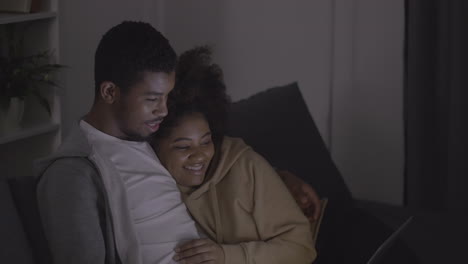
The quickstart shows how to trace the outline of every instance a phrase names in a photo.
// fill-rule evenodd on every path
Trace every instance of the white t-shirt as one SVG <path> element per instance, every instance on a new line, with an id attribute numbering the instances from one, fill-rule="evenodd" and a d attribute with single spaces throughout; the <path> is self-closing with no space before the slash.
<path id="1" fill-rule="evenodd" d="M 128 204 L 142 252 L 142 259 L 144 264 L 159 264 L 173 263 L 174 248 L 182 242 L 202 237 L 198 232 L 194 221 L 189 214 L 186 207 L 181 198 L 181 194 L 178 189 L 175 181 L 161 164 L 158 158 L 148 143 L 122 140 L 104 133 L 82 120 L 79 125 L 85 133 L 89 142 L 101 156 L 108 158 L 115 167 L 115 171 L 120 174 L 115 177 L 120 177 L 123 181 L 127 194 Z"/>

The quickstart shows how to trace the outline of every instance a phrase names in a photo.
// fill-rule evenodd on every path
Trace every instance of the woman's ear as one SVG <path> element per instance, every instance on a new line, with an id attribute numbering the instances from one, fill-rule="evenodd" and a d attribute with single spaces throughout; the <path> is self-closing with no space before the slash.
<path id="1" fill-rule="evenodd" d="M 115 85 L 115 83 L 109 81 L 105 81 L 101 83 L 100 88 L 100 96 L 103 101 L 108 104 L 113 104 L 120 96 L 120 91 L 119 87 Z"/>

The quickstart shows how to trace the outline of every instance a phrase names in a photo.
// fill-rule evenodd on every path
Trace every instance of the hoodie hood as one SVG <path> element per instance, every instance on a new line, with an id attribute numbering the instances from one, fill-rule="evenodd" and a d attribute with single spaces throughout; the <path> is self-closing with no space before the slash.
<path id="1" fill-rule="evenodd" d="M 207 173 L 205 181 L 199 188 L 193 191 L 190 196 L 195 199 L 203 194 L 209 190 L 210 186 L 215 185 L 221 181 L 228 173 L 232 167 L 246 150 L 252 149 L 240 138 L 234 138 L 225 136 L 219 148 L 217 148 L 214 156 L 211 162 L 209 171 Z M 188 191 L 187 188 L 179 187 L 183 193 L 184 192 Z"/>
<path id="2" fill-rule="evenodd" d="M 240 138 L 224 137 L 219 151 L 214 159 L 209 172 L 207 182 L 214 184 L 216 184 L 223 179 L 231 168 L 237 161 L 242 154 L 247 150 L 251 148 L 250 146 L 246 145 L 244 141 Z"/>

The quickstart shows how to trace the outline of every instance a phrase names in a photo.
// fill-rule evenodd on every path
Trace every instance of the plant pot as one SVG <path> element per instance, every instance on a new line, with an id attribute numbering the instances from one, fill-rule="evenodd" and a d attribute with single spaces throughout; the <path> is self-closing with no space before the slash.
<path id="1" fill-rule="evenodd" d="M 24 110 L 24 100 L 16 97 L 10 98 L 9 107 L 5 110 L 0 110 L 0 134 L 4 134 L 18 130 L 21 128 L 21 122 L 23 118 Z"/>

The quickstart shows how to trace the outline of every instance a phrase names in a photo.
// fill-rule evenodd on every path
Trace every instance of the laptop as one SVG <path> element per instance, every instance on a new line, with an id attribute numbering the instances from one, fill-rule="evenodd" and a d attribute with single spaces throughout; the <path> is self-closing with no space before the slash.
<path id="1" fill-rule="evenodd" d="M 411 216 L 395 231 L 384 241 L 374 253 L 371 257 L 367 263 L 368 264 L 378 264 L 383 258 L 385 254 L 394 243 L 399 235 L 406 229 L 412 220 L 414 216 Z"/>

